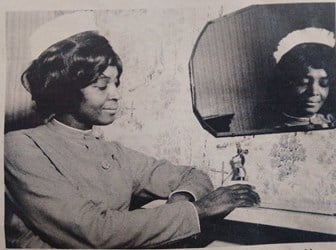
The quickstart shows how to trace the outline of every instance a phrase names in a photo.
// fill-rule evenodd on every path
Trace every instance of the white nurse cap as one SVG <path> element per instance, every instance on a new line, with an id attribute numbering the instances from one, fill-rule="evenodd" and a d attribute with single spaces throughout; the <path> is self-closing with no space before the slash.
<path id="1" fill-rule="evenodd" d="M 277 64 L 280 61 L 284 54 L 285 54 L 297 45 L 305 43 L 312 43 L 323 44 L 328 46 L 332 48 L 335 46 L 335 40 L 334 33 L 328 30 L 321 28 L 310 27 L 303 29 L 294 31 L 290 33 L 279 42 L 277 49 L 273 54 Z"/>
<path id="2" fill-rule="evenodd" d="M 80 11 L 60 16 L 44 24 L 37 29 L 30 37 L 29 43 L 30 41 L 31 55 L 32 59 L 36 59 L 42 52 L 52 45 L 71 36 L 82 32 L 89 31 L 98 31 L 94 14 L 92 11 Z"/>

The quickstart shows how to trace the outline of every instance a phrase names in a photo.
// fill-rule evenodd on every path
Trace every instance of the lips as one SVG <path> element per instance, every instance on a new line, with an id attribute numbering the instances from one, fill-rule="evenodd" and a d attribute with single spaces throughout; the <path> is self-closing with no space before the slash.
<path id="1" fill-rule="evenodd" d="M 101 110 L 104 112 L 109 114 L 113 114 L 113 115 L 117 113 L 118 111 L 118 107 L 114 106 L 110 107 L 105 107 Z"/>
<path id="2" fill-rule="evenodd" d="M 314 97 L 307 98 L 305 101 L 305 103 L 319 103 L 321 100 L 320 96 L 312 96 Z"/>
<path id="3" fill-rule="evenodd" d="M 117 110 L 118 109 L 118 105 L 113 104 L 111 105 L 105 106 L 101 109 L 106 110 Z"/>
<path id="4" fill-rule="evenodd" d="M 314 106 L 319 105 L 321 104 L 321 100 L 322 101 L 320 96 L 312 96 L 314 97 L 310 97 L 304 100 L 303 101 L 302 103 L 306 106 L 310 107 Z"/>

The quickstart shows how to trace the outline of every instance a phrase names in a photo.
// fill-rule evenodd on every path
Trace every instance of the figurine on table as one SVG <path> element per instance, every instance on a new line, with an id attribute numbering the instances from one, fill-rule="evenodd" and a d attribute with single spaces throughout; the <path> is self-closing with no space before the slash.
<path id="1" fill-rule="evenodd" d="M 237 154 L 231 159 L 230 164 L 232 168 L 232 181 L 243 181 L 247 180 L 247 173 L 244 165 L 245 163 L 245 155 L 248 154 L 248 150 L 246 149 L 242 149 L 242 148 L 240 143 L 236 143 L 237 149 Z"/>

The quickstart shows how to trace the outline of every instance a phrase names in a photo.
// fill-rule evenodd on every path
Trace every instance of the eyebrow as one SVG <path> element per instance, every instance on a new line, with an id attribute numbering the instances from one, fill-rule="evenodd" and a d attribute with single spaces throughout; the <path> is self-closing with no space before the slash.
<path id="1" fill-rule="evenodd" d="M 99 75 L 98 78 L 101 78 L 99 79 L 104 78 L 110 79 L 112 78 L 105 75 L 103 73 Z"/>

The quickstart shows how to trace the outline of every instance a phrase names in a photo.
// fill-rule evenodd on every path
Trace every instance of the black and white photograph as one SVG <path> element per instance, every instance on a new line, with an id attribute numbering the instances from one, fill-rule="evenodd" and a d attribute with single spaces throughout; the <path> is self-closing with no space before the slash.
<path id="1" fill-rule="evenodd" d="M 2 248 L 117 249 L 180 249 L 185 248 L 248 249 L 334 249 L 336 244 L 336 97 L 335 2 L 306 1 L 210 0 L 165 1 L 161 0 L 63 1 L 15 1 L 2 2 L 2 64 L 3 119 L 2 218 L 0 242 Z"/>

